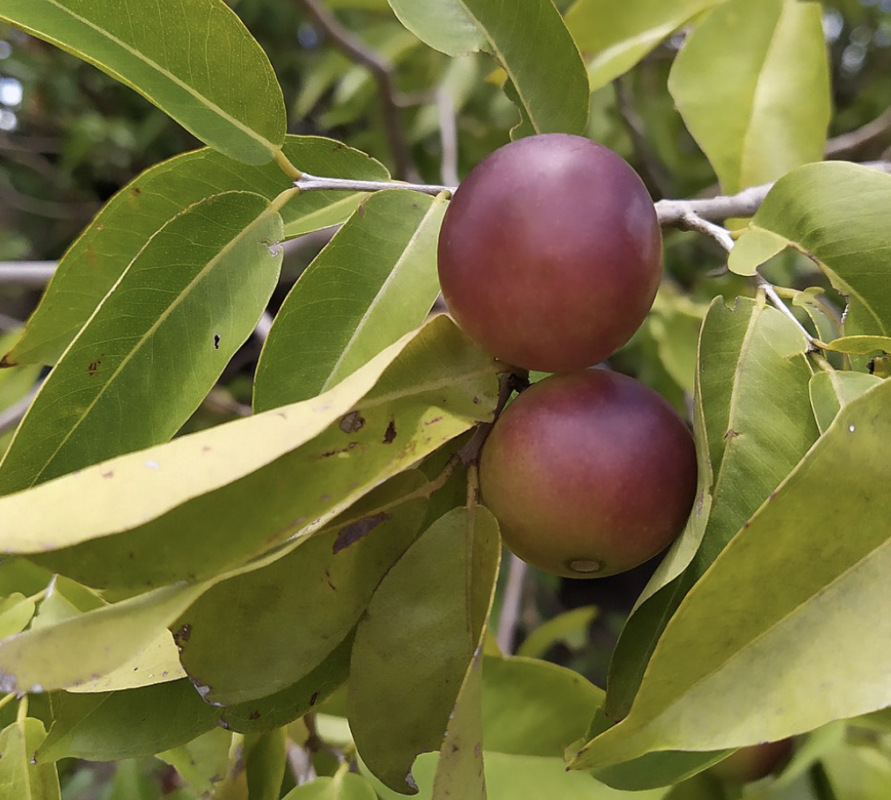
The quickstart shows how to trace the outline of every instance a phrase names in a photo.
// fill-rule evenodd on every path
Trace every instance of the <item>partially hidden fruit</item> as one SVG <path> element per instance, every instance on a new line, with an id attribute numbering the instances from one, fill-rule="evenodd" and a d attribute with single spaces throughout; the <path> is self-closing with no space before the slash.
<path id="1" fill-rule="evenodd" d="M 449 204 L 441 230 L 438 252 L 439 276 L 445 302 L 459 326 L 496 357 L 516 367 L 553 372 L 573 371 L 597 364 L 623 346 L 638 329 L 651 307 L 661 278 L 661 233 L 653 202 L 638 175 L 618 154 L 586 138 L 565 134 L 543 134 L 510 142 L 479 163 L 460 185 Z"/>
<path id="2" fill-rule="evenodd" d="M 793 752 L 793 739 L 785 739 L 777 742 L 769 742 L 742 748 L 738 750 L 710 769 L 711 773 L 727 782 L 738 784 L 753 782 L 779 771 L 787 764 Z"/>
<path id="3" fill-rule="evenodd" d="M 629 570 L 656 555 L 679 535 L 690 513 L 696 489 L 697 466 L 694 443 L 686 425 L 665 400 L 648 387 L 627 376 L 604 370 L 589 370 L 545 378 L 522 393 L 498 419 L 483 448 L 480 465 L 481 498 L 498 519 L 504 542 L 517 556 L 541 570 L 567 577 L 602 577 Z"/>

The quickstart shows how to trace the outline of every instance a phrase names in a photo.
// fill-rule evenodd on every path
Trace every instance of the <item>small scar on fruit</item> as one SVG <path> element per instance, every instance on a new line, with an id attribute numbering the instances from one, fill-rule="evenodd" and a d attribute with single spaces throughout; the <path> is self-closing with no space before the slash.
<path id="1" fill-rule="evenodd" d="M 495 423 L 481 450 L 479 477 L 482 501 L 498 520 L 504 544 L 520 558 L 540 570 L 568 578 L 603 578 L 632 569 L 660 553 L 681 534 L 693 507 L 696 493 L 697 467 L 694 441 L 686 424 L 662 396 L 633 378 L 606 370 L 587 370 L 547 377 L 517 397 Z"/>

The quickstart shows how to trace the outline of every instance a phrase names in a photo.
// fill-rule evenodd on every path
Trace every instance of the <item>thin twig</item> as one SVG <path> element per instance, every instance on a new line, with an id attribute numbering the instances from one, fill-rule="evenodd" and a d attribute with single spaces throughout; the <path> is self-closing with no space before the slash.
<path id="1" fill-rule="evenodd" d="M 13 284 L 21 286 L 40 288 L 48 283 L 56 268 L 58 262 L 52 261 L 34 261 L 32 262 L 0 262 L 0 284 Z"/>
<path id="2" fill-rule="evenodd" d="M 372 74 L 377 84 L 389 146 L 395 162 L 395 173 L 397 177 L 417 181 L 419 177 L 411 157 L 410 150 L 404 133 L 397 100 L 398 95 L 394 81 L 394 69 L 389 60 L 371 48 L 358 37 L 342 25 L 331 11 L 324 7 L 319 0 L 301 0 L 304 7 L 331 39 L 336 46 L 350 58 L 367 68 Z"/>
<path id="3" fill-rule="evenodd" d="M 827 158 L 838 158 L 843 155 L 847 155 L 869 144 L 886 139 L 891 131 L 891 106 L 879 116 L 861 127 L 833 138 L 826 142 L 824 153 Z"/>
<path id="4" fill-rule="evenodd" d="M 292 184 L 303 192 L 318 191 L 337 191 L 374 192 L 392 189 L 399 189 L 410 190 L 432 195 L 436 195 L 443 191 L 454 192 L 455 186 L 436 185 L 390 181 L 370 181 L 336 178 L 330 178 L 315 176 L 304 173 L 302 177 Z"/>
<path id="5" fill-rule="evenodd" d="M 262 343 L 267 339 L 273 323 L 274 319 L 272 315 L 268 311 L 264 311 L 253 332 L 253 336 Z"/>
<path id="6" fill-rule="evenodd" d="M 0 312 L 0 331 L 6 332 L 9 331 L 17 330 L 23 327 L 24 322 L 15 318 Z"/>
<path id="7" fill-rule="evenodd" d="M 688 211 L 681 218 L 679 222 L 679 228 L 696 231 L 710 237 L 716 241 L 723 249 L 729 253 L 732 249 L 734 245 L 734 241 L 728 230 L 720 226 L 693 213 Z"/>
<path id="8" fill-rule="evenodd" d="M 772 284 L 765 280 L 760 274 L 756 274 L 755 278 L 757 287 L 762 290 L 773 305 L 797 327 L 804 337 L 808 344 L 808 350 L 813 351 L 817 349 L 816 341 L 780 298 Z"/>
<path id="9" fill-rule="evenodd" d="M 528 569 L 528 565 L 511 552 L 509 556 L 507 582 L 505 588 L 499 620 L 496 639 L 500 649 L 505 654 L 513 654 L 516 631 L 520 616 L 525 578 Z"/>
<path id="10" fill-rule="evenodd" d="M 667 175 L 660 161 L 653 150 L 646 132 L 644 122 L 636 110 L 626 78 L 618 78 L 613 83 L 615 93 L 617 110 L 631 139 L 635 151 L 638 155 L 641 169 L 641 177 L 650 189 L 660 197 L 669 194 Z"/>
<path id="11" fill-rule="evenodd" d="M 440 170 L 440 176 L 443 184 L 457 185 L 459 180 L 458 173 L 458 142 L 456 116 L 456 111 L 453 96 L 447 88 L 441 87 L 436 96 L 442 155 Z"/>

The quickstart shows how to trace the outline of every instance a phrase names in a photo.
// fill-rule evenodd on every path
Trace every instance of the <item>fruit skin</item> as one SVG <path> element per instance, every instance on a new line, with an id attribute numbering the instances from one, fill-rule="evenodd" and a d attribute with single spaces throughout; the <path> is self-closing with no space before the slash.
<path id="1" fill-rule="evenodd" d="M 496 357 L 517 367 L 553 372 L 567 372 L 598 364 L 624 345 L 640 326 L 653 302 L 661 277 L 661 231 L 651 198 L 637 174 L 619 155 L 587 138 L 565 134 L 543 134 L 510 142 L 479 163 L 458 187 L 444 217 L 438 248 L 439 277 L 446 304 L 459 326 Z"/>
<path id="2" fill-rule="evenodd" d="M 711 768 L 710 772 L 725 781 L 732 783 L 746 783 L 761 779 L 778 771 L 788 762 L 792 754 L 793 746 L 793 739 L 785 739 L 780 741 L 767 743 L 741 748 Z"/>
<path id="3" fill-rule="evenodd" d="M 547 378 L 527 389 L 498 419 L 483 448 L 480 463 L 481 498 L 498 519 L 505 544 L 522 559 L 541 570 L 566 577 L 602 577 L 629 570 L 659 553 L 679 535 L 685 524 L 695 496 L 697 469 L 695 447 L 687 426 L 659 394 L 630 377 L 604 370 L 589 370 Z"/>

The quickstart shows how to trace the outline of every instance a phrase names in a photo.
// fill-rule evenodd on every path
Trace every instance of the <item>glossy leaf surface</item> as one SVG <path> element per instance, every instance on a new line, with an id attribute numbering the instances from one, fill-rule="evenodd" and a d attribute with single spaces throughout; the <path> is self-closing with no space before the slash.
<path id="1" fill-rule="evenodd" d="M 271 253 L 268 246 L 282 238 L 282 220 L 264 197 L 240 192 L 211 197 L 175 217 L 150 240 L 95 312 L 47 379 L 19 427 L 0 467 L 0 493 L 8 494 L 124 453 L 168 440 L 193 413 L 256 324 L 278 280 L 281 252 Z"/>
<path id="2" fill-rule="evenodd" d="M 507 73 L 513 92 L 509 94 L 520 110 L 523 122 L 513 133 L 514 138 L 535 133 L 556 132 L 583 134 L 586 123 L 588 111 L 588 84 L 583 63 L 561 16 L 550 0 L 526 0 L 522 4 L 509 0 L 456 0 L 489 42 L 489 49 Z M 559 92 L 554 91 L 555 86 L 561 87 Z"/>
<path id="3" fill-rule="evenodd" d="M 104 207 L 64 255 L 38 306 L 3 362 L 9 364 L 54 363 L 148 240 L 177 214 L 210 196 L 229 191 L 249 191 L 272 200 L 290 187 L 290 181 L 275 163 L 257 166 L 239 164 L 209 148 L 174 157 L 149 169 L 122 188 Z M 307 136 L 286 136 L 283 154 L 301 170 L 318 175 L 379 181 L 390 179 L 387 170 L 373 158 L 331 139 Z M 288 238 L 343 222 L 365 195 L 358 192 L 308 192 L 291 199 L 280 211 Z"/>
<path id="4" fill-rule="evenodd" d="M 829 427 L 841 408 L 849 402 L 880 383 L 882 379 L 877 376 L 851 371 L 834 371 L 830 372 L 819 372 L 812 377 L 809 386 L 811 403 L 816 421 L 822 434 Z"/>
<path id="5" fill-rule="evenodd" d="M 8 551 L 29 552 L 38 561 L 52 560 L 55 570 L 89 585 L 148 586 L 215 575 L 290 538 L 296 532 L 312 532 L 389 477 L 407 469 L 421 457 L 493 414 L 498 389 L 493 360 L 472 343 L 445 317 L 437 317 L 415 334 L 409 334 L 326 395 L 174 440 L 169 444 L 107 462 L 27 492 L 0 498 L 0 517 L 11 520 L 3 544 Z"/>
<path id="6" fill-rule="evenodd" d="M 485 624 L 498 562 L 499 541 L 495 519 L 485 508 L 455 509 L 436 521 L 389 571 L 375 593 L 359 625 L 353 650 L 349 688 L 349 722 L 359 751 L 366 765 L 387 785 L 404 792 L 412 791 L 410 768 L 420 752 L 439 749 L 464 678 Z M 472 753 L 478 743 L 467 743 Z"/>
<path id="7" fill-rule="evenodd" d="M 181 679 L 174 682 L 123 691 L 88 694 L 72 694 L 63 691 L 52 695 L 53 725 L 47 738 L 37 752 L 37 763 L 48 764 L 66 757 L 75 757 L 93 761 L 114 761 L 151 755 L 183 744 L 212 729 L 219 715 L 219 710 L 205 703 L 188 680 Z"/>
<path id="8" fill-rule="evenodd" d="M 0 797 L 18 800 L 60 800 L 61 794 L 59 780 L 55 765 L 36 765 L 31 763 L 32 756 L 46 736 L 44 725 L 40 720 L 28 717 L 11 724 L 0 732 Z"/>
<path id="9" fill-rule="evenodd" d="M 777 179 L 794 167 L 821 159 L 831 110 L 828 61 L 822 23 L 820 3 L 782 0 L 731 0 L 717 7 L 689 36 L 673 64 L 668 87 L 687 126 L 710 161 L 726 194 Z M 720 97 L 721 113 L 715 113 L 715 100 Z"/>
<path id="10" fill-rule="evenodd" d="M 207 588 L 200 586 L 178 586 L 164 588 L 61 621 L 54 625 L 27 631 L 0 641 L 0 690 L 7 692 L 36 692 L 62 689 L 84 683 L 113 671 L 152 643 Z M 60 658 L 59 653 L 66 653 L 68 657 Z"/>
<path id="11" fill-rule="evenodd" d="M 222 582 L 213 587 L 172 626 L 181 652 L 184 667 L 208 703 L 231 705 L 277 693 L 309 675 L 331 653 L 357 623 L 379 581 L 415 538 L 425 513 L 424 501 L 416 500 L 390 512 L 382 512 L 366 520 L 368 524 L 343 527 L 311 538 L 287 555 L 268 566 Z"/>
<path id="12" fill-rule="evenodd" d="M 724 0 L 675 0 L 669 3 L 662 0 L 633 0 L 619 4 L 611 0 L 579 0 L 570 7 L 566 15 L 567 27 L 586 60 L 591 91 L 596 90 L 629 70 L 660 43 L 697 14 Z"/>
<path id="13" fill-rule="evenodd" d="M 283 96 L 268 58 L 238 18 L 221 0 L 187 0 L 150 5 L 134 0 L 7 0 L 0 11 L 2 18 L 96 66 L 158 106 L 198 138 L 232 158 L 254 165 L 269 162 L 284 140 L 286 122 Z"/>
<path id="14" fill-rule="evenodd" d="M 389 4 L 400 21 L 421 40 L 435 49 L 452 56 L 464 55 L 486 49 L 488 45 L 486 37 L 466 10 L 460 0 L 389 0 Z"/>
<path id="15" fill-rule="evenodd" d="M 436 262 L 437 237 L 447 201 L 412 192 L 394 190 L 378 193 L 367 199 L 301 276 L 279 310 L 261 354 L 255 377 L 253 406 L 256 411 L 263 411 L 323 393 L 425 320 L 439 292 Z"/>
<path id="16" fill-rule="evenodd" d="M 787 246 L 797 249 L 816 260 L 837 290 L 848 299 L 849 306 L 844 322 L 844 335 L 891 336 L 891 295 L 887 290 L 888 277 L 891 272 L 891 237 L 883 209 L 891 200 L 891 176 L 859 165 L 840 162 L 825 162 L 805 166 L 791 172 L 776 183 L 730 255 L 730 268 L 739 274 L 752 274 L 762 262 L 756 255 L 757 247 L 748 247 L 747 242 L 759 242 L 766 238 L 779 243 L 779 250 Z"/>
<path id="17" fill-rule="evenodd" d="M 884 381 L 844 407 L 822 437 L 769 500 L 765 502 L 687 596 L 658 642 L 629 716 L 585 746 L 572 765 L 581 769 L 618 762 L 650 751 L 670 749 L 709 750 L 775 740 L 891 704 L 891 690 L 886 671 L 889 623 L 883 611 L 889 599 L 886 575 L 891 563 L 888 526 L 887 460 L 883 444 L 891 433 L 891 385 Z M 864 506 L 873 513 L 861 517 L 854 537 L 848 521 Z M 809 553 L 807 569 L 789 569 L 804 548 Z"/>
<path id="18" fill-rule="evenodd" d="M 689 563 L 648 588 L 622 633 L 611 663 L 607 711 L 612 718 L 621 719 L 628 711 L 650 654 L 668 620 L 691 586 L 703 575 L 720 552 L 805 455 L 819 434 L 809 410 L 808 384 L 812 375 L 803 357 L 806 343 L 798 328 L 776 310 L 756 301 L 738 298 L 733 309 L 727 308 L 722 298 L 714 300 L 702 328 L 699 353 L 697 404 L 701 404 L 702 428 L 698 435 L 700 486 L 704 475 L 711 476 L 703 514 L 696 510 L 682 538 L 690 537 L 696 546 L 689 551 Z"/>

